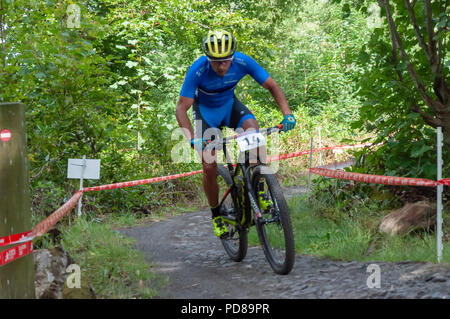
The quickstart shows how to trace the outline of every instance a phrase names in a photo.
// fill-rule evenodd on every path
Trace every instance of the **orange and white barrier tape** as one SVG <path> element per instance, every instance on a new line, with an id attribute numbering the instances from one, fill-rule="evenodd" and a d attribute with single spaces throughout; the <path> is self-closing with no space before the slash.
<path id="1" fill-rule="evenodd" d="M 45 233 L 64 216 L 75 206 L 82 195 L 83 191 L 78 191 L 62 206 L 49 216 L 43 221 L 34 227 L 32 231 L 32 236 L 35 237 L 41 236 Z"/>
<path id="2" fill-rule="evenodd" d="M 0 247 L 10 245 L 21 243 L 28 241 L 32 239 L 32 232 L 30 231 L 26 232 L 13 235 L 2 237 L 0 237 Z"/>
<path id="3" fill-rule="evenodd" d="M 296 152 L 280 155 L 268 156 L 267 161 L 268 162 L 287 159 L 297 157 L 304 155 L 308 155 L 311 151 L 309 150 L 306 150 L 302 151 Z M 348 145 L 343 145 L 327 147 L 322 148 L 318 149 L 312 149 L 312 153 L 314 153 L 326 150 L 341 149 L 347 149 L 363 147 L 369 146 L 373 145 L 370 143 L 366 143 L 362 144 Z"/>
<path id="4" fill-rule="evenodd" d="M 0 247 L 3 246 L 23 243 L 30 245 L 32 240 L 36 237 L 42 236 L 45 233 L 63 217 L 74 208 L 84 192 L 108 190 L 128 187 L 142 185 L 169 180 L 180 178 L 202 173 L 202 170 L 195 171 L 167 176 L 158 177 L 134 181 L 124 182 L 85 188 L 76 193 L 62 206 L 40 223 L 30 232 L 23 233 L 4 237 L 0 237 Z M 23 256 L 27 253 L 31 253 L 33 249 L 25 249 L 23 245 L 19 245 L 2 252 L 2 260 L 8 260 L 8 262 L 13 260 L 11 256 Z M 267 162 L 278 160 L 287 159 L 309 154 L 309 150 L 269 157 Z M 367 146 L 371 144 L 368 143 L 366 144 L 359 144 L 348 146 L 339 146 L 327 147 L 320 149 L 314 149 L 313 152 L 317 152 L 322 150 L 335 149 L 343 149 Z M 21 250 L 17 250 L 19 246 Z"/>
<path id="5" fill-rule="evenodd" d="M 179 178 L 202 173 L 202 170 L 189 172 L 178 174 L 135 181 L 119 183 L 85 188 L 77 192 L 62 206 L 40 223 L 34 227 L 32 231 L 4 237 L 0 237 L 0 247 L 3 246 L 24 243 L 23 245 L 19 245 L 4 251 L 0 253 L 0 266 L 33 252 L 31 240 L 44 234 L 63 217 L 75 207 L 83 192 L 107 190 L 127 187 L 141 185 Z"/>
<path id="6" fill-rule="evenodd" d="M 83 192 L 98 191 L 114 189 L 122 188 L 141 185 L 158 182 L 175 179 L 202 173 L 203 169 L 191 172 L 183 173 L 167 176 L 145 179 L 134 181 L 117 183 L 99 186 L 83 188 Z"/>
<path id="7" fill-rule="evenodd" d="M 26 255 L 31 253 L 33 250 L 33 248 L 31 240 L 33 239 L 32 232 L 28 230 L 28 232 L 21 233 L 3 237 L 0 237 L 0 247 L 5 246 L 16 244 L 21 244 L 16 246 L 0 252 L 0 266 L 11 262 Z"/>
<path id="8" fill-rule="evenodd" d="M 450 179 L 448 178 L 444 179 L 442 179 L 438 181 L 438 183 L 443 185 L 450 186 Z"/>
<path id="9" fill-rule="evenodd" d="M 33 246 L 32 241 L 28 241 L 24 243 L 11 248 L 4 251 L 0 252 L 0 266 L 4 265 L 18 259 L 27 255 L 33 252 Z"/>
<path id="10" fill-rule="evenodd" d="M 32 240 L 36 237 L 38 237 L 44 234 L 77 204 L 78 201 L 82 194 L 82 191 L 78 191 L 73 197 L 62 206 L 35 227 L 32 231 L 0 238 L 0 247 L 3 246 L 24 243 L 1 252 L 0 253 L 0 266 L 22 257 L 33 252 Z"/>
<path id="11" fill-rule="evenodd" d="M 438 182 L 431 180 L 427 179 L 413 178 L 397 177 L 376 175 L 357 173 L 321 168 L 311 168 L 310 171 L 315 174 L 323 176 L 341 179 L 350 180 L 361 182 L 370 183 L 389 185 L 412 186 L 416 186 L 433 187 L 437 186 Z"/>
<path id="12" fill-rule="evenodd" d="M 14 244 L 23 243 L 0 253 L 0 266 L 22 257 L 32 252 L 33 248 L 31 240 L 44 234 L 64 216 L 75 207 L 84 192 L 108 190 L 134 186 L 141 185 L 170 180 L 202 173 L 202 169 L 190 172 L 172 175 L 134 181 L 117 183 L 99 186 L 85 188 L 75 193 L 67 202 L 34 228 L 33 231 L 4 237 L 0 237 L 0 247 Z M 412 186 L 421 186 L 434 187 L 439 183 L 450 186 L 450 179 L 444 179 L 438 182 L 425 179 L 410 178 L 383 176 L 355 173 L 333 170 L 322 168 L 311 168 L 312 173 L 324 176 L 358 181 L 362 182 L 393 185 Z M 310 150 L 303 151 L 268 157 L 268 162 L 296 157 L 309 154 Z M 312 152 L 318 152 L 323 150 L 342 149 L 370 146 L 370 143 L 346 146 L 346 145 L 327 147 L 319 149 L 313 149 Z"/>
<path id="13" fill-rule="evenodd" d="M 75 207 L 78 201 L 84 192 L 97 191 L 108 190 L 128 187 L 158 182 L 189 176 L 202 173 L 202 170 L 195 171 L 184 173 L 167 176 L 153 178 L 134 181 L 117 183 L 99 186 L 92 187 L 88 187 L 81 190 L 76 193 L 62 206 L 34 228 L 32 232 L 32 238 L 40 236 L 45 233 L 63 217 L 71 210 Z"/>

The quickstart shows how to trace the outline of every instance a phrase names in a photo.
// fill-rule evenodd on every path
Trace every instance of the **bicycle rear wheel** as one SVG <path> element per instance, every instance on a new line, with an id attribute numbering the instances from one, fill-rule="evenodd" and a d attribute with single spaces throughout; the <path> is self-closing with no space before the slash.
<path id="1" fill-rule="evenodd" d="M 257 218 L 256 223 L 257 232 L 266 257 L 270 265 L 275 273 L 283 275 L 287 274 L 292 270 L 295 259 L 294 239 L 290 216 L 287 204 L 278 182 L 273 174 L 267 166 L 263 165 L 259 165 L 253 170 L 252 184 L 256 201 L 262 212 L 262 218 Z"/>
<path id="2" fill-rule="evenodd" d="M 234 225 L 225 221 L 225 224 L 229 231 L 229 235 L 224 238 L 221 238 L 222 245 L 229 256 L 233 261 L 240 262 L 245 258 L 247 251 L 248 243 L 247 230 L 239 227 L 239 219 L 236 202 L 232 192 L 230 192 L 223 203 L 224 209 L 228 214 L 230 218 L 237 221 Z M 218 166 L 217 174 L 217 178 L 219 186 L 219 196 L 223 196 L 228 189 L 232 186 L 233 182 L 229 172 L 224 166 Z"/>

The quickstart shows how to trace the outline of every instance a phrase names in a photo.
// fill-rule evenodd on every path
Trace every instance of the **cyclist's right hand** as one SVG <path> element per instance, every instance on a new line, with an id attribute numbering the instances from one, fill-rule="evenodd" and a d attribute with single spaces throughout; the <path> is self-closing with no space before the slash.
<path id="1" fill-rule="evenodd" d="M 190 142 L 191 143 L 191 147 L 193 148 L 198 152 L 200 152 L 204 150 L 206 146 L 210 143 L 209 141 L 202 138 L 192 138 Z"/>

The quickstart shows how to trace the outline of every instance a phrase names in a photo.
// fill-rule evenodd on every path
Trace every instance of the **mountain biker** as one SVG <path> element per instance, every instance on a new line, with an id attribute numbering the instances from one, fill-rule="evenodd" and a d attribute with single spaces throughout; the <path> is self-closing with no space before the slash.
<path id="1" fill-rule="evenodd" d="M 261 85 L 271 93 L 284 116 L 283 123 L 284 131 L 294 129 L 296 121 L 290 110 L 285 95 L 279 86 L 261 66 L 251 58 L 240 52 L 236 51 L 237 45 L 236 40 L 230 32 L 221 30 L 219 31 L 209 31 L 203 42 L 203 50 L 205 55 L 200 57 L 192 64 L 187 72 L 180 94 L 176 109 L 176 117 L 180 127 L 184 129 L 185 135 L 190 141 L 192 147 L 198 151 L 202 158 L 203 176 L 203 187 L 211 209 L 215 236 L 222 237 L 227 234 L 228 230 L 221 218 L 221 212 L 218 201 L 219 189 L 216 177 L 217 163 L 214 150 L 205 149 L 209 139 L 206 135 L 206 131 L 220 129 L 225 126 L 232 128 L 236 130 L 240 128 L 244 130 L 258 130 L 259 126 L 255 117 L 249 109 L 237 99 L 234 93 L 235 88 L 239 81 L 247 74 L 251 76 Z M 193 105 L 193 112 L 194 128 L 193 128 L 186 111 Z M 211 157 L 213 160 L 204 160 Z"/>

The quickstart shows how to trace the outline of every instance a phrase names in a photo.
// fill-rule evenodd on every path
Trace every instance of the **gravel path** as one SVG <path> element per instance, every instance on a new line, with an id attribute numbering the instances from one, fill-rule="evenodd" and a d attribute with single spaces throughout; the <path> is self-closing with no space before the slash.
<path id="1" fill-rule="evenodd" d="M 191 299 L 196 298 L 203 299 L 226 298 L 240 299 L 255 298 L 450 298 L 450 266 L 427 263 L 407 262 L 395 263 L 375 262 L 371 263 L 351 262 L 344 262 L 301 255 L 297 255 L 293 271 L 287 276 L 276 275 L 269 266 L 260 247 L 249 247 L 247 257 L 240 263 L 232 262 L 225 252 L 219 240 L 214 236 L 209 211 L 191 212 L 163 221 L 121 230 L 122 233 L 136 239 L 136 247 L 144 253 L 148 261 L 158 264 L 156 271 L 165 274 L 169 277 L 169 283 L 161 292 L 161 298 Z M 380 268 L 380 287 L 369 288 L 367 283 L 374 283 L 375 273 L 368 268 L 372 263 Z"/>

